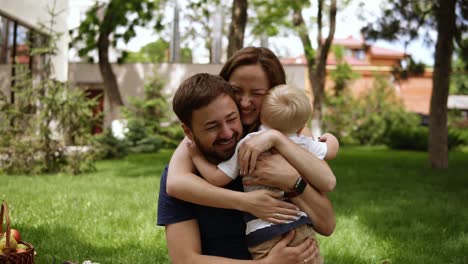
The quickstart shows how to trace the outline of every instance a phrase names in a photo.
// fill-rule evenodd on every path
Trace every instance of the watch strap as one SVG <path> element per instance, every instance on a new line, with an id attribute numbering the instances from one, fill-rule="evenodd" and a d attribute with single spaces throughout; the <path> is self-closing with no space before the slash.
<path id="1" fill-rule="evenodd" d="M 307 181 L 305 180 L 301 177 L 299 177 L 295 184 L 293 188 L 293 191 L 289 192 L 285 192 L 284 197 L 287 198 L 292 198 L 297 196 L 303 193 L 307 185 Z"/>

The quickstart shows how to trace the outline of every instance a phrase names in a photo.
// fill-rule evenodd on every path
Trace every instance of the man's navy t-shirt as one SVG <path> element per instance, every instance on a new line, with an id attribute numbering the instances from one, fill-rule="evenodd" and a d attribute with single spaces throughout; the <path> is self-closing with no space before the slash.
<path id="1" fill-rule="evenodd" d="M 251 255 L 248 251 L 245 238 L 245 224 L 243 218 L 243 213 L 239 211 L 202 206 L 190 203 L 168 196 L 166 192 L 167 170 L 167 166 L 161 177 L 158 205 L 157 225 L 166 225 L 194 219 L 198 220 L 202 246 L 202 254 L 207 255 L 219 256 L 236 259 L 251 259 Z M 239 177 L 224 188 L 242 192 L 242 183 Z"/>

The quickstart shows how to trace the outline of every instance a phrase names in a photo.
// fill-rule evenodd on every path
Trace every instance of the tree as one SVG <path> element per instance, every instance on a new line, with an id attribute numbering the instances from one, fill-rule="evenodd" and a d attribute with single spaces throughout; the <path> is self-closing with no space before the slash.
<path id="1" fill-rule="evenodd" d="M 189 2 L 188 8 L 185 10 L 185 14 L 188 19 L 189 25 L 188 29 L 186 29 L 187 35 L 194 39 L 200 38 L 204 41 L 206 50 L 207 48 L 209 55 L 210 63 L 213 63 L 213 59 L 217 56 L 213 53 L 216 43 L 214 42 L 222 40 L 215 38 L 215 24 L 220 22 L 215 20 L 215 14 L 220 15 L 222 18 L 227 16 L 226 10 L 228 10 L 226 3 L 226 1 L 218 0 L 194 0 Z M 221 31 L 225 33 L 225 24 L 223 23 L 220 25 L 216 25 L 221 27 Z"/>
<path id="2" fill-rule="evenodd" d="M 309 33 L 309 29 L 302 14 L 303 9 L 310 7 L 309 1 L 301 0 L 277 1 L 255 0 L 253 2 L 255 7 L 261 8 L 264 12 L 263 14 L 257 13 L 254 18 L 253 33 L 257 35 L 265 33 L 270 36 L 278 35 L 280 33 L 279 29 L 284 28 L 288 30 L 294 30 L 300 38 L 303 45 L 304 53 L 307 62 L 309 82 L 312 88 L 313 100 L 313 116 L 312 120 L 313 134 L 320 134 L 322 123 L 322 106 L 325 95 L 324 91 L 325 87 L 326 69 L 326 62 L 333 38 L 336 24 L 337 0 L 331 0 L 328 5 L 322 0 L 318 0 L 316 23 L 318 29 L 316 48 L 313 47 Z M 328 36 L 323 40 L 323 31 L 325 27 L 324 19 L 327 14 L 328 18 Z M 347 5 L 348 1 L 342 1 L 339 3 L 343 6 Z"/>
<path id="3" fill-rule="evenodd" d="M 434 41 L 430 38 L 431 32 L 436 27 L 437 35 L 435 47 L 435 61 L 433 77 L 433 91 L 431 97 L 429 125 L 429 159 L 430 163 L 433 168 L 448 168 L 448 144 L 447 113 L 447 102 L 451 70 L 451 61 L 453 50 L 453 45 L 455 41 L 460 47 L 464 46 L 462 41 L 463 35 L 468 26 L 466 22 L 468 17 L 468 6 L 461 0 L 418 1 L 412 0 L 388 0 L 386 7 L 383 11 L 383 16 L 377 20 L 376 24 L 370 24 L 361 30 L 363 33 L 373 40 L 379 38 L 392 41 L 402 38 L 407 43 L 419 37 L 421 30 L 424 34 L 423 37 L 430 43 Z"/>
<path id="4" fill-rule="evenodd" d="M 159 0 L 112 0 L 105 2 L 97 1 L 86 13 L 86 17 L 77 29 L 71 32 L 73 37 L 72 44 L 78 46 L 78 52 L 81 57 L 89 56 L 93 51 L 98 50 L 99 65 L 100 71 L 103 79 L 105 92 L 109 100 L 109 111 L 105 113 L 105 126 L 109 126 L 112 120 L 119 116 L 120 108 L 123 104 L 116 79 L 109 60 L 109 47 L 116 47 L 118 41 L 123 41 L 126 43 L 136 35 L 135 30 L 137 26 L 143 26 L 156 19 L 155 29 L 159 29 L 162 27 L 161 22 L 161 16 L 155 14 L 155 7 L 159 4 Z"/>
<path id="5" fill-rule="evenodd" d="M 227 54 L 227 57 L 230 58 L 235 52 L 243 47 L 244 35 L 245 29 L 247 22 L 247 13 L 248 5 L 247 0 L 234 0 L 232 8 L 232 17 L 230 25 L 229 35 L 228 39 L 229 39 Z"/>
<path id="6" fill-rule="evenodd" d="M 334 81 L 335 85 L 334 89 L 335 91 L 335 96 L 340 96 L 351 81 L 359 77 L 359 74 L 354 72 L 349 64 L 345 61 L 344 56 L 344 46 L 332 46 L 336 62 L 336 69 L 331 71 L 330 76 L 333 81 Z"/>
<path id="7" fill-rule="evenodd" d="M 168 56 L 169 48 L 169 42 L 162 39 L 149 43 L 144 46 L 137 52 L 125 52 L 121 60 L 124 63 L 162 63 L 170 61 Z M 191 49 L 187 48 L 181 48 L 181 57 L 180 62 L 191 63 L 192 61 L 192 53 Z"/>
<path id="8" fill-rule="evenodd" d="M 451 77 L 450 94 L 464 95 L 468 95 L 468 38 L 463 39 L 463 45 L 456 50 L 456 59 L 452 62 L 453 71 Z"/>
<path id="9" fill-rule="evenodd" d="M 322 118 L 322 105 L 325 95 L 324 91 L 325 87 L 326 71 L 326 63 L 328 55 L 334 35 L 336 24 L 336 19 L 337 7 L 336 0 L 331 0 L 330 6 L 328 8 L 329 28 L 327 37 L 323 40 L 323 14 L 326 8 L 323 0 L 318 0 L 317 17 L 317 28 L 318 32 L 317 37 L 317 50 L 313 49 L 307 28 L 302 15 L 302 10 L 304 5 L 303 1 L 296 1 L 293 6 L 293 23 L 300 37 L 303 47 L 308 67 L 309 83 L 310 81 L 314 97 L 313 102 L 313 113 L 312 115 L 313 133 L 317 135 L 321 134 Z"/>

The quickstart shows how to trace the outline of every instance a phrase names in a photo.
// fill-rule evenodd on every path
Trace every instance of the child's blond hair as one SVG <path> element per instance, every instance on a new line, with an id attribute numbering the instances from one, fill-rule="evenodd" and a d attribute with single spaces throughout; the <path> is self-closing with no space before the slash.
<path id="1" fill-rule="evenodd" d="M 269 90 L 263 101 L 260 117 L 262 124 L 286 134 L 290 134 L 297 133 L 304 128 L 311 115 L 312 110 L 309 99 L 303 90 L 289 85 L 278 85 Z"/>

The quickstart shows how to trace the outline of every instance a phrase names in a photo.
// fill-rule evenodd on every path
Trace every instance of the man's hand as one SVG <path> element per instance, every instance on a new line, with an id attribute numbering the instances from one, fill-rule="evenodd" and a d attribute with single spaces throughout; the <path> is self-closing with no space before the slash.
<path id="1" fill-rule="evenodd" d="M 271 249 L 267 257 L 264 258 L 264 263 L 272 264 L 281 263 L 289 263 L 300 264 L 307 263 L 307 261 L 315 258 L 319 254 L 319 250 L 317 246 L 316 242 L 309 238 L 308 238 L 303 242 L 299 245 L 294 247 L 288 247 L 287 245 L 291 242 L 295 235 L 295 231 L 290 231 Z"/>
<path id="2" fill-rule="evenodd" d="M 295 183 L 300 176 L 298 172 L 283 156 L 279 154 L 275 154 L 271 155 L 262 154 L 257 160 L 257 167 L 251 175 L 252 177 L 248 179 L 244 179 L 243 182 L 246 185 L 263 185 L 271 187 L 275 187 L 287 192 L 291 191 Z"/>

